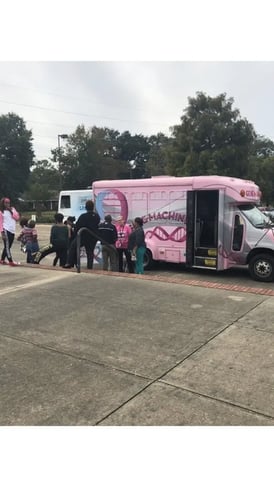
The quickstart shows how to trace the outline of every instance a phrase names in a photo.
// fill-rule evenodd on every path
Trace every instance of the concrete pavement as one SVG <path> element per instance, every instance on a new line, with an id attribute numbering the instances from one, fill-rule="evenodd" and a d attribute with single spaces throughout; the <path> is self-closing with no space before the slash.
<path id="1" fill-rule="evenodd" d="M 155 278 L 117 276 L 93 271 L 79 274 L 65 270 L 50 270 L 41 266 L 12 268 L 0 265 L 0 303 L 1 309 L 0 342 L 1 372 L 0 425 L 274 425 L 274 327 L 273 323 L 274 297 L 264 294 L 206 287 L 200 284 L 165 282 Z"/>

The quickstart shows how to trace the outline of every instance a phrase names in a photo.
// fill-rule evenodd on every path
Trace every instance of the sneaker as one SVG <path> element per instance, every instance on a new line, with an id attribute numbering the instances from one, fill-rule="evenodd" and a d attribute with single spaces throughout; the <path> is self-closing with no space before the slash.
<path id="1" fill-rule="evenodd" d="M 0 264 L 3 265 L 7 264 L 8 263 L 4 260 L 0 260 Z"/>
<path id="2" fill-rule="evenodd" d="M 19 265 L 19 263 L 17 262 L 12 261 L 8 263 L 10 266 L 14 267 Z"/>

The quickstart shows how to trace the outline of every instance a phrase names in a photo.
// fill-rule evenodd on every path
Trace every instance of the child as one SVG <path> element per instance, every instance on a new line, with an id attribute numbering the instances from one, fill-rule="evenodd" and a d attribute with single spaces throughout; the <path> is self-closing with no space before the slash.
<path id="1" fill-rule="evenodd" d="M 23 244 L 26 250 L 27 255 L 27 259 L 26 262 L 29 263 L 34 263 L 34 259 L 33 254 L 37 253 L 39 250 L 37 230 L 35 228 L 36 222 L 33 220 L 29 220 L 26 225 L 24 225 L 21 232 L 19 236 L 18 235 L 18 240 L 21 241 L 21 245 Z M 22 227 L 22 223 L 24 224 L 24 220 L 22 217 L 20 224 Z"/>

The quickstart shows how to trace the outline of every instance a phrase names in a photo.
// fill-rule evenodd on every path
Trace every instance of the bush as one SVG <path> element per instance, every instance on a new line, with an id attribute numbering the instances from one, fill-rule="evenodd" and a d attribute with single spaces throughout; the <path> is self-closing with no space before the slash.
<path id="1" fill-rule="evenodd" d="M 36 222 L 39 224 L 53 224 L 54 222 L 54 216 L 56 212 L 57 211 L 48 211 L 42 212 L 40 216 L 38 216 L 34 211 L 30 212 L 24 212 L 20 213 L 21 218 L 23 216 L 29 219 L 31 219 L 32 215 L 36 215 Z"/>

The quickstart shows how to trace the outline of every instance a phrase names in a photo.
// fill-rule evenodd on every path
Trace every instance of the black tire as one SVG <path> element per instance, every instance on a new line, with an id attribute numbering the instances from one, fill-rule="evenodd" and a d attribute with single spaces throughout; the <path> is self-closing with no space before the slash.
<path id="1" fill-rule="evenodd" d="M 151 269 L 153 266 L 153 260 L 151 251 L 148 249 L 147 248 L 144 257 L 144 269 L 147 270 Z"/>
<path id="2" fill-rule="evenodd" d="M 270 282 L 274 280 L 274 257 L 270 254 L 258 254 L 253 257 L 250 261 L 249 266 L 249 270 L 251 277 L 255 280 L 263 282 Z"/>

